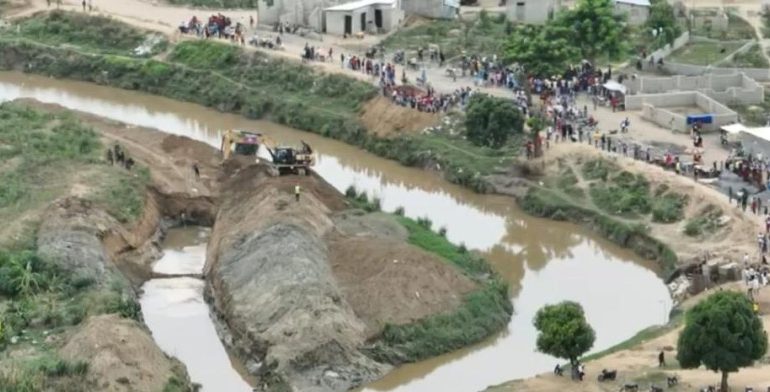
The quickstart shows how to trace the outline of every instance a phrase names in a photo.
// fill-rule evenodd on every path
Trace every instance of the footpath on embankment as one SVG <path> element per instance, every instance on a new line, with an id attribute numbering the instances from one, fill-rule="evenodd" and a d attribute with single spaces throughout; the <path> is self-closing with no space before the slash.
<path id="1" fill-rule="evenodd" d="M 408 218 L 379 212 L 377 204 L 362 197 L 348 199 L 316 175 L 271 177 L 265 166 L 243 157 L 221 164 L 217 151 L 204 143 L 148 129 L 131 126 L 26 100 L 23 104 L 46 113 L 72 117 L 99 132 L 105 146 L 118 145 L 135 164 L 134 171 L 147 171 L 147 193 L 134 223 L 126 227 L 90 219 L 104 214 L 78 198 L 54 202 L 67 221 L 44 220 L 38 240 L 42 252 L 61 257 L 62 252 L 91 252 L 90 247 L 66 247 L 82 237 L 68 227 L 92 224 L 98 231 L 83 241 L 94 242 L 94 257 L 66 257 L 82 269 L 97 275 L 112 268 L 135 288 L 154 276 L 150 267 L 159 255 L 159 240 L 167 227 L 183 222 L 213 226 L 206 265 L 207 293 L 225 343 L 257 378 L 259 390 L 278 390 L 289 387 L 305 391 L 343 391 L 380 377 L 395 365 L 438 355 L 482 340 L 506 327 L 511 314 L 507 288 L 486 262 Z M 135 377 L 151 377 L 142 367 L 127 378 L 129 386 Z M 303 189 L 299 201 L 294 198 L 294 186 Z M 192 170 L 193 162 L 199 166 L 199 178 Z M 75 186 L 84 195 L 89 185 Z M 93 339 L 110 339 L 106 332 Z M 103 247 L 108 257 L 98 256 Z"/>

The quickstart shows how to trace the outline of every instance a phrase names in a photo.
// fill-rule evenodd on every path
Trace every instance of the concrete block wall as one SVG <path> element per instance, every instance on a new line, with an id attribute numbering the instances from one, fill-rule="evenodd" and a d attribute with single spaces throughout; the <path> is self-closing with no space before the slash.
<path id="1" fill-rule="evenodd" d="M 696 104 L 696 100 L 695 95 L 699 93 L 691 91 L 692 92 L 676 92 L 661 94 L 647 94 L 627 95 L 625 100 L 626 110 L 641 110 L 645 104 L 648 104 L 657 107 L 688 106 L 692 106 Z"/>

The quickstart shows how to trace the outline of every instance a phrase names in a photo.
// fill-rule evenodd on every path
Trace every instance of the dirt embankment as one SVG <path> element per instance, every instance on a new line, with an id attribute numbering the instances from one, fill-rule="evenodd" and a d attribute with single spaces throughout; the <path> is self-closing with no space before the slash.
<path id="1" fill-rule="evenodd" d="M 209 282 L 208 293 L 230 339 L 225 339 L 247 362 L 256 364 L 261 389 L 272 390 L 281 382 L 301 391 L 342 391 L 381 376 L 390 366 L 374 362 L 359 350 L 365 346 L 367 338 L 378 332 L 385 323 L 404 323 L 438 312 L 450 310 L 457 305 L 462 294 L 474 287 L 473 283 L 437 258 L 403 243 L 406 234 L 397 224 L 382 217 L 355 216 L 345 211 L 348 207 L 342 195 L 316 175 L 270 177 L 262 166 L 238 167 L 233 163 L 225 171 L 222 183 L 221 201 L 208 252 L 206 274 Z M 294 185 L 302 187 L 300 201 L 294 199 Z"/>
<path id="2" fill-rule="evenodd" d="M 387 98 L 381 95 L 379 95 L 364 104 L 360 114 L 360 119 L 365 128 L 371 133 L 381 137 L 387 137 L 420 132 L 429 127 L 437 125 L 440 120 L 440 116 L 436 114 L 428 113 L 394 104 Z"/>
<path id="3" fill-rule="evenodd" d="M 524 200 L 528 190 L 539 187 L 550 191 L 559 198 L 586 210 L 593 211 L 601 215 L 610 216 L 614 221 L 631 226 L 646 227 L 645 234 L 669 247 L 677 256 L 676 263 L 681 266 L 697 261 L 718 259 L 736 261 L 744 254 L 756 255 L 756 236 L 763 226 L 759 219 L 748 215 L 729 203 L 726 197 L 717 190 L 688 178 L 638 160 L 617 156 L 608 156 L 589 146 L 568 143 L 552 145 L 543 158 L 529 163 L 515 172 L 492 177 L 491 180 L 499 193 L 508 194 Z M 663 190 L 667 193 L 680 195 L 686 198 L 681 217 L 670 223 L 656 221 L 648 215 L 609 214 L 604 206 L 599 206 L 590 194 L 595 181 L 586 178 L 582 172 L 584 163 L 602 158 L 611 166 L 610 177 L 624 171 L 637 175 L 642 175 L 648 183 L 650 191 Z M 699 235 L 686 234 L 686 225 L 698 217 L 704 217 L 708 213 L 718 216 L 710 226 Z M 574 174 L 574 179 L 567 181 L 564 174 L 568 170 Z M 578 224 L 595 224 L 587 221 L 577 221 Z M 559 215 L 562 220 L 571 217 Z M 623 197 L 617 193 L 616 198 Z"/>

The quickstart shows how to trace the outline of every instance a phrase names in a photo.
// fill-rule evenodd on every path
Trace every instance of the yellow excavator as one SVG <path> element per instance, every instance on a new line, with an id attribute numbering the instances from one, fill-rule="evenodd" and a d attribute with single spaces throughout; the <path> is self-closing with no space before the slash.
<path id="1" fill-rule="evenodd" d="M 268 162 L 271 167 L 271 171 L 272 175 L 291 174 L 306 175 L 310 173 L 310 169 L 315 163 L 315 158 L 313 150 L 308 144 L 303 141 L 301 149 L 289 146 L 279 146 L 270 138 L 260 133 L 233 130 L 229 130 L 223 133 L 221 150 L 225 161 L 234 155 L 253 156 L 258 159 L 259 146 L 264 146 L 272 158 Z"/>

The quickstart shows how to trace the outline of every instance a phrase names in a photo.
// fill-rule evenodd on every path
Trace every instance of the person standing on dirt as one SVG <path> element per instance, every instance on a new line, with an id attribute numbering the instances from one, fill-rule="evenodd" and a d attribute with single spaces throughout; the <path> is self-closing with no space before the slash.
<path id="1" fill-rule="evenodd" d="M 88 0 L 88 12 L 90 13 L 93 9 L 93 7 L 92 0 Z"/>
<path id="2" fill-rule="evenodd" d="M 300 193 L 301 189 L 299 184 L 296 184 L 294 189 L 295 197 L 295 201 L 298 202 L 299 202 L 300 198 Z"/>
<path id="3" fill-rule="evenodd" d="M 107 160 L 111 166 L 112 165 L 114 164 L 114 158 L 112 150 L 108 148 L 106 154 Z"/>
<path id="4" fill-rule="evenodd" d="M 195 174 L 196 179 L 200 179 L 200 171 L 198 166 L 197 163 L 194 163 L 192 166 L 194 174 Z"/>
<path id="5" fill-rule="evenodd" d="M 664 351 L 660 351 L 659 355 L 658 356 L 659 367 L 665 367 L 665 356 Z"/>
<path id="6" fill-rule="evenodd" d="M 47 4 L 47 7 L 50 8 L 51 4 L 51 0 L 46 0 Z"/>
<path id="7" fill-rule="evenodd" d="M 82 0 L 82 4 L 83 12 L 87 11 L 86 10 L 86 0 Z"/>

